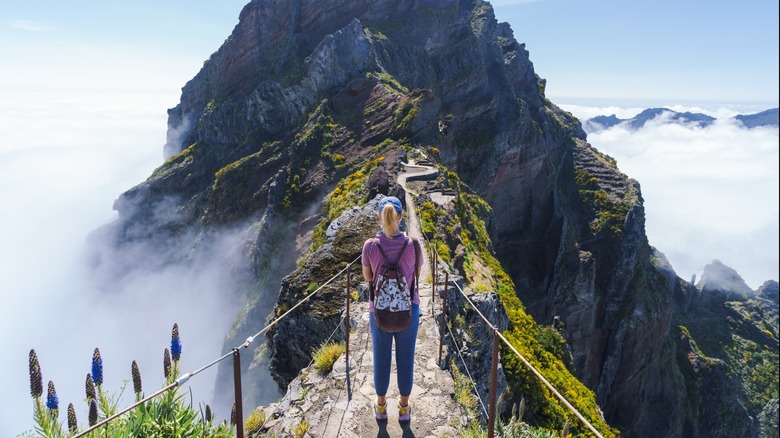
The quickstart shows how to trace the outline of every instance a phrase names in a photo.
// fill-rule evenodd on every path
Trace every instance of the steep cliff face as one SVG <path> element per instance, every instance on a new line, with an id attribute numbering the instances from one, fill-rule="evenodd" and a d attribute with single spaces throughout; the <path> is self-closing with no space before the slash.
<path id="1" fill-rule="evenodd" d="M 721 394 L 740 405 L 744 385 L 721 379 L 730 370 L 691 368 L 688 340 L 701 336 L 691 331 L 683 337 L 679 329 L 697 306 L 700 291 L 679 278 L 645 238 L 643 203 L 638 183 L 621 173 L 613 160 L 589 146 L 578 121 L 544 97 L 545 81 L 536 75 L 528 53 L 506 23 L 497 23 L 489 4 L 480 0 L 253 0 L 245 7 L 231 36 L 183 89 L 180 103 L 169 111 L 166 161 L 148 180 L 120 196 L 114 205 L 121 218 L 102 233 L 111 237 L 119 253 L 145 247 L 156 248 L 158 257 L 136 263 L 162 265 L 214 258 L 204 243 L 228 228 L 241 237 L 229 252 L 218 259 L 237 280 L 226 293 L 241 300 L 244 307 L 226 338 L 225 349 L 243 342 L 320 278 L 359 254 L 358 243 L 371 231 L 361 225 L 347 240 L 328 237 L 327 229 L 352 205 L 365 206 L 377 193 L 400 194 L 395 181 L 402 160 L 415 150 L 423 150 L 448 172 L 433 190 L 460 186 L 451 181 L 461 180 L 475 192 L 458 199 L 473 206 L 439 214 L 457 216 L 458 239 L 445 238 L 454 265 L 482 287 L 480 269 L 468 248 L 482 230 L 470 218 L 478 217 L 485 227 L 482 262 L 495 256 L 509 276 L 498 287 L 509 287 L 539 324 L 563 323 L 555 328 L 568 341 L 569 370 L 595 392 L 608 422 L 630 436 L 678 436 L 705 430 L 757 432 L 749 417 L 771 408 L 772 393 L 766 395 L 769 408 L 734 408 L 729 418 L 708 414 L 711 404 L 698 404 L 711 381 L 721 382 Z M 307 315 L 285 322 L 272 331 L 266 355 L 244 364 L 250 385 L 245 394 L 250 402 L 267 402 L 268 365 L 276 381 L 284 387 L 308 361 L 311 344 L 327 335 L 320 331 L 335 324 L 334 297 L 312 305 Z M 777 357 L 776 329 L 765 344 Z M 228 381 L 230 370 L 220 370 L 219 382 Z"/>

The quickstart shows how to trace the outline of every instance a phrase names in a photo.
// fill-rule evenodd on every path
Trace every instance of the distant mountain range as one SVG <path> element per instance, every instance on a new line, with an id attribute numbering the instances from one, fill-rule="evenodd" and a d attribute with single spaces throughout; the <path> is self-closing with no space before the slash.
<path id="1" fill-rule="evenodd" d="M 664 117 L 667 123 L 694 125 L 700 127 L 705 127 L 712 124 L 717 118 L 700 113 L 677 112 L 667 108 L 648 108 L 632 118 L 622 119 L 613 114 L 608 116 L 600 115 L 583 121 L 583 129 L 587 132 L 597 132 L 618 125 L 622 125 L 633 130 L 643 127 L 646 123 L 659 117 Z M 763 126 L 780 126 L 780 109 L 774 108 L 757 113 L 745 115 L 738 115 L 731 118 L 738 121 L 747 128 L 751 128 Z"/>

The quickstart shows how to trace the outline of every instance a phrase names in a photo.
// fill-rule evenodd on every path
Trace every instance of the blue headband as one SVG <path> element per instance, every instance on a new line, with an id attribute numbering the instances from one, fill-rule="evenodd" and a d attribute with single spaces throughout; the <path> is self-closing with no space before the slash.
<path id="1" fill-rule="evenodd" d="M 378 209 L 381 212 L 387 204 L 392 204 L 396 212 L 400 213 L 403 209 L 401 202 L 397 197 L 389 196 L 382 199 L 379 204 Z"/>

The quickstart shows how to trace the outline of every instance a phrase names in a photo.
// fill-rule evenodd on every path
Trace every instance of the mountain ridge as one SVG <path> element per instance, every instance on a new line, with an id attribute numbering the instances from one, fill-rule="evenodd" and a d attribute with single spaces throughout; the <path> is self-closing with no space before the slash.
<path id="1" fill-rule="evenodd" d="M 604 115 L 595 116 L 583 121 L 583 128 L 588 132 L 595 132 L 621 125 L 631 130 L 636 130 L 642 128 L 649 122 L 658 120 L 662 123 L 675 123 L 704 128 L 715 122 L 717 118 L 701 113 L 687 112 L 680 112 L 661 107 L 645 109 L 635 116 L 628 118 L 619 118 L 614 114 L 608 116 Z M 727 120 L 733 121 L 748 129 L 765 126 L 780 126 L 780 108 L 771 108 L 757 113 L 747 114 L 741 114 L 727 118 Z"/>
<path id="2" fill-rule="evenodd" d="M 771 403 L 778 396 L 749 382 L 776 378 L 778 369 L 767 366 L 734 382 L 724 378 L 739 368 L 739 355 L 720 350 L 700 329 L 709 318 L 730 318 L 738 324 L 721 326 L 723 339 L 744 328 L 733 350 L 770 363 L 777 350 L 750 327 L 768 327 L 769 339 L 777 339 L 769 307 L 731 306 L 714 294 L 705 294 L 679 277 L 648 242 L 644 230 L 644 207 L 639 183 L 620 172 L 614 160 L 589 146 L 581 122 L 544 97 L 545 81 L 536 74 L 524 44 L 517 42 L 509 25 L 496 22 L 491 5 L 482 1 L 324 1 L 253 0 L 244 8 L 234 32 L 182 91 L 181 103 L 170 110 L 165 162 L 145 181 L 121 195 L 115 204 L 120 219 L 100 232 L 112 241 L 110 249 L 94 256 L 96 268 L 121 263 L 128 271 L 145 264 L 221 263 L 235 281 L 221 293 L 242 301 L 243 307 L 225 340 L 225 348 L 239 344 L 307 292 L 313 283 L 359 255 L 361 242 L 376 230 L 368 221 L 329 238 L 328 227 L 353 205 L 364 206 L 378 194 L 405 195 L 395 178 L 408 158 L 424 152 L 441 171 L 434 181 L 417 182 L 421 227 L 477 294 L 497 294 L 509 318 L 508 335 L 517 345 L 547 363 L 545 370 L 558 384 L 584 384 L 575 401 L 627 436 L 741 434 L 755 437 L 771 416 Z M 264 393 L 274 382 L 284 389 L 308 363 L 312 350 L 339 322 L 341 294 L 320 295 L 305 310 L 268 333 L 267 348 L 243 364 L 246 401 L 259 404 L 279 394 Z M 505 407 L 526 398 L 528 421 L 561 430 L 566 412 L 508 357 L 501 357 L 509 386 Z M 221 253 L 202 243 L 226 229 L 240 230 L 241 241 Z M 231 388 L 232 369 L 219 369 L 217 388 Z M 455 198 L 449 207 L 438 205 L 429 194 L 447 192 Z M 158 249 L 154 260 L 135 257 L 137 247 Z M 712 385 L 728 389 L 720 400 L 705 396 Z M 710 415 L 719 408 L 732 413 L 722 418 Z M 766 408 L 750 400 L 759 391 Z M 564 324 L 550 330 L 553 320 Z M 217 400 L 230 397 L 217 391 Z"/>

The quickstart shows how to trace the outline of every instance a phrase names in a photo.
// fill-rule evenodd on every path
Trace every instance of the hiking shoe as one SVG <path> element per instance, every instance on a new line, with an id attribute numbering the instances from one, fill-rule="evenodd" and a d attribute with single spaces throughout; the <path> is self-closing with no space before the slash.
<path id="1" fill-rule="evenodd" d="M 386 404 L 384 405 L 376 404 L 375 402 L 374 407 L 375 416 L 377 421 L 386 421 L 387 419 L 387 408 Z"/>
<path id="2" fill-rule="evenodd" d="M 410 422 L 411 407 L 409 405 L 405 406 L 403 406 L 399 404 L 398 406 L 399 414 L 399 422 Z"/>

